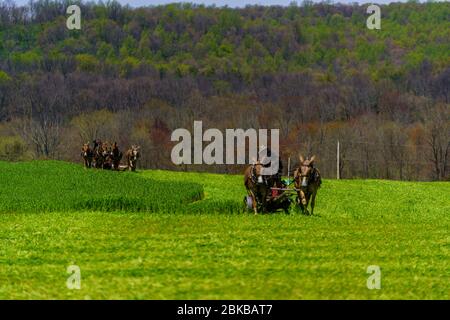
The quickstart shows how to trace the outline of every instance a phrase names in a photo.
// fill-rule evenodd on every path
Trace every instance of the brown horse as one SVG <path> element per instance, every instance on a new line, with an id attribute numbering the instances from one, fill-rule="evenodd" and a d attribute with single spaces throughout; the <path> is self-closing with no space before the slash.
<path id="1" fill-rule="evenodd" d="M 315 156 L 313 156 L 309 159 L 305 159 L 300 154 L 299 158 L 300 162 L 299 167 L 295 170 L 294 175 L 295 187 L 297 190 L 298 200 L 297 200 L 302 212 L 308 214 L 308 204 L 311 199 L 311 214 L 313 214 L 315 204 L 315 200 L 316 196 L 318 190 L 321 185 L 321 178 L 320 173 L 318 169 L 314 167 Z"/>
<path id="2" fill-rule="evenodd" d="M 137 162 L 140 156 L 140 146 L 136 146 L 134 145 L 126 152 L 127 166 L 130 171 L 134 171 L 136 170 Z"/>
<path id="3" fill-rule="evenodd" d="M 266 211 L 266 202 L 269 189 L 266 178 L 262 175 L 262 171 L 263 165 L 258 161 L 250 166 L 245 170 L 244 177 L 244 184 L 246 188 L 248 194 L 252 200 L 252 207 L 255 214 L 259 213 L 258 212 L 258 205 L 260 205 L 262 212 Z"/>
<path id="4" fill-rule="evenodd" d="M 81 154 L 83 158 L 84 162 L 84 167 L 87 168 L 91 168 L 94 156 L 94 155 L 93 151 L 90 148 L 89 143 L 85 143 L 82 148 L 82 152 Z"/>
<path id="5" fill-rule="evenodd" d="M 94 151 L 93 149 L 94 157 L 94 167 L 102 170 L 104 162 L 103 151 L 103 147 L 102 149 L 103 143 L 99 140 L 95 140 L 93 141 L 94 145 Z"/>
<path id="6" fill-rule="evenodd" d="M 119 149 L 116 141 L 113 145 L 111 156 L 112 158 L 113 170 L 119 170 L 119 168 L 120 162 L 123 156 L 123 154 Z"/>
<path id="7" fill-rule="evenodd" d="M 106 143 L 103 143 L 101 149 L 102 149 L 102 153 L 101 154 L 103 159 L 102 168 L 103 169 L 107 170 L 111 170 L 113 167 L 112 151 L 110 146 L 108 142 L 104 142 Z"/>

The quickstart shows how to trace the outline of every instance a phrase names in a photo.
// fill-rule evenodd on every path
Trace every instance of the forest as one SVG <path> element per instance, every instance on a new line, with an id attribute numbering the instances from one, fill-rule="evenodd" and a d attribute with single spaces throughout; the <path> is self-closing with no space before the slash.
<path id="1" fill-rule="evenodd" d="M 48 0 L 30 1 L 25 7 L 8 0 L 0 0 L 0 160 L 53 159 L 80 162 L 81 144 L 97 139 L 117 141 L 123 149 L 133 144 L 139 144 L 142 150 L 141 167 L 176 170 L 242 173 L 243 166 L 177 165 L 171 164 L 170 153 L 174 143 L 170 141 L 171 132 L 178 128 L 191 128 L 195 120 L 203 121 L 205 127 L 223 130 L 227 128 L 280 128 L 281 155 L 284 162 L 290 156 L 295 164 L 298 153 L 316 156 L 317 165 L 325 178 L 336 178 L 336 144 L 340 143 L 340 178 L 375 178 L 409 180 L 450 180 L 450 2 L 412 2 L 381 5 L 381 30 L 366 28 L 367 5 L 301 2 L 285 6 L 249 6 L 237 8 L 182 4 L 133 8 L 114 1 L 98 2 Z M 70 30 L 66 27 L 67 7 L 76 3 L 81 9 L 81 30 Z"/>

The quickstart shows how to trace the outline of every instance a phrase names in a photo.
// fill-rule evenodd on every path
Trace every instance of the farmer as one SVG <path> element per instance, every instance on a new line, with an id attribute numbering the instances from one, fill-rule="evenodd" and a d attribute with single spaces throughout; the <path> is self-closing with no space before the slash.
<path id="1" fill-rule="evenodd" d="M 267 147 L 263 145 L 263 146 L 260 147 L 260 154 L 262 154 L 266 156 L 271 160 L 266 163 L 263 163 L 264 167 L 269 168 L 270 168 L 272 163 L 270 162 L 273 160 L 278 159 L 279 164 L 277 173 L 274 174 L 274 176 L 276 175 L 280 177 L 281 177 L 283 168 L 283 165 L 280 157 L 276 153 L 272 151 L 270 147 Z M 262 159 L 258 159 L 261 161 L 262 161 Z"/>
<path id="2" fill-rule="evenodd" d="M 271 160 L 266 163 L 262 163 L 265 168 L 270 168 L 272 163 L 270 162 L 273 161 L 278 161 L 278 171 L 269 177 L 267 180 L 270 187 L 280 188 L 284 188 L 285 186 L 281 179 L 282 175 L 283 165 L 280 157 L 275 152 L 270 149 L 270 147 L 262 146 L 260 148 L 260 155 L 265 155 Z M 272 190 L 272 194 L 273 196 L 277 196 L 279 194 L 278 190 Z M 262 159 L 259 160 L 262 161 Z M 264 153 L 261 152 L 266 152 Z"/>

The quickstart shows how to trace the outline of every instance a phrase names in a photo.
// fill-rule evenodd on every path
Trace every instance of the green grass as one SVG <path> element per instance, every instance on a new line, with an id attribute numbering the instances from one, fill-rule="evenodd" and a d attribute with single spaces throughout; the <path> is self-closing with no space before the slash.
<path id="1" fill-rule="evenodd" d="M 310 217 L 299 214 L 252 215 L 239 213 L 244 192 L 242 177 L 208 174 L 159 171 L 144 171 L 137 174 L 110 173 L 120 179 L 146 179 L 157 185 L 163 183 L 174 186 L 182 186 L 186 183 L 203 187 L 204 199 L 185 203 L 172 213 L 117 210 L 113 212 L 69 211 L 44 212 L 18 211 L 0 213 L 0 299 L 67 299 L 335 299 L 448 299 L 450 290 L 450 217 L 450 183 L 423 183 L 368 180 L 325 180 L 319 192 L 315 215 Z M 81 290 L 66 289 L 66 268 L 73 263 L 81 268 Z M 381 290 L 369 290 L 366 286 L 368 275 L 365 271 L 370 264 L 381 267 Z M 85 170 L 69 165 L 73 173 L 84 174 Z M 4 190 L 3 169 L 0 173 L 0 190 Z M 54 163 L 55 167 L 65 165 Z"/>
<path id="2" fill-rule="evenodd" d="M 181 206 L 202 199 L 203 189 L 201 185 L 190 182 L 175 184 L 163 181 L 155 181 L 151 179 L 145 179 L 131 172 L 114 172 L 103 170 L 84 170 L 78 165 L 55 161 L 35 161 L 14 163 L 0 162 L 0 212 L 38 212 L 67 211 L 135 211 L 172 212 Z"/>

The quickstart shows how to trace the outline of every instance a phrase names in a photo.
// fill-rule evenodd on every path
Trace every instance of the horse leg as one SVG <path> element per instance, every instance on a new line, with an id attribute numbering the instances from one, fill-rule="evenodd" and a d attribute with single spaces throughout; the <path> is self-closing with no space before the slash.
<path id="1" fill-rule="evenodd" d="M 253 192 L 254 191 L 250 191 L 250 195 L 252 199 L 252 205 L 255 216 L 256 215 L 258 214 L 257 210 L 257 206 L 256 197 Z"/>
<path id="2" fill-rule="evenodd" d="M 305 200 L 306 204 L 305 202 L 306 214 L 309 215 L 311 214 L 308 212 L 308 206 L 310 198 L 310 194 L 309 193 L 305 196 Z"/>
<path id="3" fill-rule="evenodd" d="M 311 200 L 311 215 L 313 214 L 315 203 L 316 193 L 315 191 L 312 195 Z"/>
<path id="4" fill-rule="evenodd" d="M 262 195 L 262 213 L 267 212 L 267 190 L 264 192 L 263 190 Z"/>
<path id="5" fill-rule="evenodd" d="M 304 214 L 304 207 L 302 203 L 302 200 L 300 192 L 298 192 L 297 197 L 297 203 L 301 210 L 302 214 Z"/>
<path id="6" fill-rule="evenodd" d="M 303 206 L 305 206 L 306 209 L 308 204 L 307 198 L 304 192 L 302 191 L 300 191 L 301 198 L 301 202 Z"/>
<path id="7" fill-rule="evenodd" d="M 300 190 L 300 204 L 302 211 L 303 214 L 308 214 L 308 199 L 309 201 L 307 194 L 302 190 Z"/>

